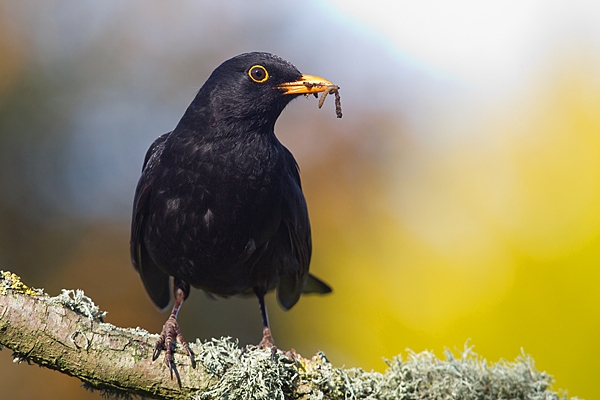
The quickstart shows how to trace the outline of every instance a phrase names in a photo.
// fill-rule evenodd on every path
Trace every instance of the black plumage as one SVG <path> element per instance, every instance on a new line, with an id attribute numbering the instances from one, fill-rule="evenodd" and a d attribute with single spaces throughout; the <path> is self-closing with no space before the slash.
<path id="1" fill-rule="evenodd" d="M 145 157 L 142 174 L 135 192 L 131 238 L 131 259 L 153 301 L 162 310 L 170 303 L 170 277 L 173 277 L 175 305 L 156 346 L 154 358 L 166 348 L 166 362 L 173 368 L 172 346 L 177 337 L 193 359 L 193 355 L 180 333 L 176 320 L 178 310 L 189 294 L 191 286 L 219 296 L 229 296 L 254 292 L 258 296 L 263 323 L 263 339 L 259 346 L 273 347 L 263 295 L 277 287 L 277 298 L 281 307 L 286 310 L 292 307 L 303 293 L 311 292 L 326 293 L 332 291 L 327 285 L 308 273 L 311 254 L 311 233 L 306 203 L 302 191 L 297 163 L 289 150 L 280 143 L 274 133 L 275 122 L 288 103 L 296 96 L 324 91 L 331 83 L 321 78 L 302 74 L 290 63 L 274 55 L 266 53 L 246 53 L 228 60 L 215 69 L 198 93 L 174 130 L 161 136 L 152 144 Z"/>

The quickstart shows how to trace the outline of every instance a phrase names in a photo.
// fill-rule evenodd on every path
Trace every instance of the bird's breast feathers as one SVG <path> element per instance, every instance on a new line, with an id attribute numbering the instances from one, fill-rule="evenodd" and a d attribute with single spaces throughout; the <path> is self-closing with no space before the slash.
<path id="1" fill-rule="evenodd" d="M 154 177 L 157 190 L 153 192 L 152 208 L 162 221 L 161 225 L 170 227 L 168 235 L 175 235 L 183 239 L 194 237 L 207 244 L 198 243 L 199 247 L 205 247 L 205 252 L 219 251 L 219 246 L 213 245 L 218 241 L 225 247 L 242 249 L 251 238 L 260 244 L 274 234 L 280 224 L 282 199 L 286 185 L 295 183 L 285 173 L 285 164 L 276 143 L 242 142 L 227 145 L 202 141 L 191 146 L 175 147 L 167 145 L 161 156 L 160 175 Z"/>

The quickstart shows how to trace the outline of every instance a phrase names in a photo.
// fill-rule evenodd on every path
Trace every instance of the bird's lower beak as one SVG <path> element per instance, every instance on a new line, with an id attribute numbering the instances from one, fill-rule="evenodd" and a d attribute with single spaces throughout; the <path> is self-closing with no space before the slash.
<path id="1" fill-rule="evenodd" d="M 287 82 L 279 85 L 275 88 L 285 90 L 284 94 L 311 94 L 316 93 L 323 92 L 329 87 L 334 85 L 331 82 L 323 78 L 315 76 L 309 75 L 302 75 L 300 79 L 296 81 L 291 82 Z"/>

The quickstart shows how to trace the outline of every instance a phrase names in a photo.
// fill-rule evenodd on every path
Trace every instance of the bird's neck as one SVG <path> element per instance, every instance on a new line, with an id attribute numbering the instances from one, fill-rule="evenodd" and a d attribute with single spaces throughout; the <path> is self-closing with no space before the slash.
<path id="1" fill-rule="evenodd" d="M 273 132 L 275 123 L 285 107 L 294 97 L 290 96 L 281 96 L 278 101 L 266 101 L 269 99 L 256 98 L 250 101 L 243 94 L 236 96 L 224 96 L 218 86 L 204 84 L 186 111 L 180 122 L 180 125 L 191 127 L 196 131 L 200 132 L 210 127 L 221 135 L 240 134 L 244 132 L 252 132 L 268 134 Z"/>
<path id="2" fill-rule="evenodd" d="M 242 114 L 231 106 L 215 107 L 208 104 L 191 104 L 186 111 L 175 130 L 180 131 L 184 130 L 193 133 L 204 136 L 208 135 L 220 138 L 226 137 L 233 138 L 240 138 L 255 135 L 273 135 L 275 122 L 281 111 L 277 110 L 268 110 L 271 112 Z"/>

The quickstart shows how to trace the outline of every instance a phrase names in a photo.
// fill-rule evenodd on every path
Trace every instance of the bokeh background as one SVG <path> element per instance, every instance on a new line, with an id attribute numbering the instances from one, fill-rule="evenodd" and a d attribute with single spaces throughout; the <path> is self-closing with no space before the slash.
<path id="1" fill-rule="evenodd" d="M 381 1 L 178 1 L 0 0 L 0 268 L 18 273 L 26 283 L 56 295 L 63 288 L 81 288 L 108 312 L 107 322 L 158 332 L 167 316 L 154 309 L 129 261 L 128 249 L 131 202 L 145 152 L 155 137 L 172 129 L 212 69 L 227 58 L 246 51 L 270 51 L 292 61 L 303 72 L 322 76 L 341 86 L 344 117 L 336 120 L 331 98 L 320 111 L 314 98 L 295 100 L 281 117 L 275 130 L 299 161 L 313 225 L 314 245 L 312 271 L 335 287 L 332 296 L 306 297 L 285 314 L 268 298 L 274 336 L 280 348 L 294 348 L 307 358 L 322 349 L 335 365 L 385 371 L 384 357 L 429 349 L 442 358 L 444 348 L 461 349 L 467 340 L 490 362 L 517 357 L 522 348 L 557 380 L 554 387 L 587 399 L 600 398 L 596 377 L 600 351 L 600 6 L 594 1 Z M 260 316 L 255 299 L 212 300 L 195 290 L 179 316 L 187 340 L 225 335 L 237 337 L 243 345 L 260 341 Z M 0 385 L 5 398 L 96 399 L 100 395 L 86 393 L 78 380 L 34 366 L 12 364 L 10 350 L 0 352 Z"/>

